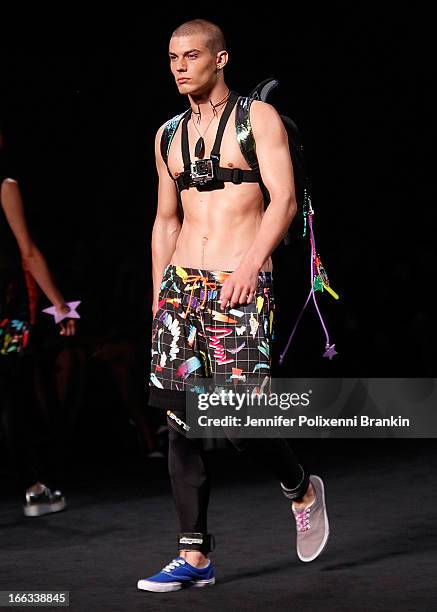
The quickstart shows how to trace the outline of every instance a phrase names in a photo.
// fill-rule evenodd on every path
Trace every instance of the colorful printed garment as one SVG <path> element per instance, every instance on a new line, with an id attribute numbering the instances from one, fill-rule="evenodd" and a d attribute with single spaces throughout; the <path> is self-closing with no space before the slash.
<path id="1" fill-rule="evenodd" d="M 23 352 L 27 345 L 31 326 L 28 322 L 17 319 L 7 319 L 0 320 L 0 355 L 5 355 L 21 353 Z"/>
<path id="2" fill-rule="evenodd" d="M 274 299 L 272 271 L 260 271 L 254 300 L 249 304 L 235 305 L 233 309 L 228 305 L 222 312 L 219 301 L 221 288 L 226 279 L 233 272 L 209 271 L 192 268 L 184 268 L 170 264 L 165 269 L 161 285 L 158 307 L 152 325 L 152 342 L 149 405 L 169 409 L 186 407 L 185 395 L 187 388 L 195 392 L 203 391 L 196 386 L 201 378 L 212 378 L 217 385 L 226 383 L 239 391 L 261 392 L 270 381 L 271 355 L 271 343 L 273 339 Z"/>

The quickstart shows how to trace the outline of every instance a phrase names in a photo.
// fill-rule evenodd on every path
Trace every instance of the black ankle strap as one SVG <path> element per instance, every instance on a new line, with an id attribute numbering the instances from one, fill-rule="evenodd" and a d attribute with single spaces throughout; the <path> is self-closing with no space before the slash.
<path id="1" fill-rule="evenodd" d="M 205 554 L 214 550 L 216 545 L 214 536 L 211 534 L 206 534 L 199 532 L 184 532 L 178 534 L 178 541 L 177 539 L 178 550 L 196 550 Z"/>

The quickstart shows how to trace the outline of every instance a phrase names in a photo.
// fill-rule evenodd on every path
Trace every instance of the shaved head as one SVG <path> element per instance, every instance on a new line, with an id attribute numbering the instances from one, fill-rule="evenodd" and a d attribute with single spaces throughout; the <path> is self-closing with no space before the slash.
<path id="1" fill-rule="evenodd" d="M 173 33 L 171 38 L 178 37 L 202 34 L 204 37 L 206 46 L 213 54 L 226 49 L 226 42 L 222 31 L 219 26 L 209 21 L 201 19 L 195 19 L 184 23 L 177 28 Z"/>

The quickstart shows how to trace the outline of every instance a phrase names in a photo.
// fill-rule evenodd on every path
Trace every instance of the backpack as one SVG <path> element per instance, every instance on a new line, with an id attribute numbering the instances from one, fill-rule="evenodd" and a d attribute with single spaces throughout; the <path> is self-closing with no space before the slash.
<path id="1" fill-rule="evenodd" d="M 297 238 L 307 236 L 308 225 L 307 221 L 310 203 L 310 181 L 306 169 L 304 154 L 304 149 L 298 128 L 294 122 L 290 117 L 280 114 L 282 120 L 287 133 L 289 146 L 293 167 L 296 200 L 297 204 L 297 212 L 293 220 L 284 237 L 284 244 L 287 245 Z M 279 80 L 270 78 L 263 81 L 256 86 L 250 94 L 249 98 L 265 102 L 269 96 L 271 91 L 279 85 Z M 265 207 L 269 204 L 270 198 L 267 190 L 262 185 Z M 244 151 L 242 151 L 251 168 L 254 162 L 246 157 Z"/>
<path id="2" fill-rule="evenodd" d="M 303 238 L 309 236 L 311 251 L 311 288 L 304 305 L 294 325 L 286 345 L 279 358 L 279 364 L 282 365 L 286 354 L 304 312 L 312 296 L 326 339 L 324 357 L 331 359 L 336 355 L 335 344 L 331 344 L 329 333 L 318 306 L 315 292 L 319 290 L 323 292 L 324 289 L 338 301 L 339 296 L 330 286 L 329 280 L 316 248 L 312 220 L 314 213 L 311 203 L 311 187 L 305 164 L 302 141 L 296 124 L 287 116 L 280 115 L 287 133 L 291 157 L 293 165 L 295 187 L 297 206 L 297 213 L 284 238 L 284 244 L 290 244 L 300 231 Z M 255 87 L 249 97 L 266 102 L 270 92 L 280 84 L 276 79 L 267 79 Z M 264 194 L 265 204 L 269 194 Z M 251 167 L 253 165 L 246 159 Z"/>

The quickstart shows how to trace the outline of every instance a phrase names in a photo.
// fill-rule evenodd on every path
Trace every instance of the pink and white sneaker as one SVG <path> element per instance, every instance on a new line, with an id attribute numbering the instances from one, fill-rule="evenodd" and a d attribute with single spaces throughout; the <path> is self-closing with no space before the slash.
<path id="1" fill-rule="evenodd" d="M 297 535 L 297 553 L 300 560 L 306 562 L 312 561 L 318 557 L 326 546 L 329 535 L 329 525 L 325 501 L 324 485 L 322 480 L 319 476 L 311 475 L 310 480 L 315 492 L 315 498 L 308 507 L 301 510 L 295 509 L 292 503 L 292 510 L 296 521 Z"/>

